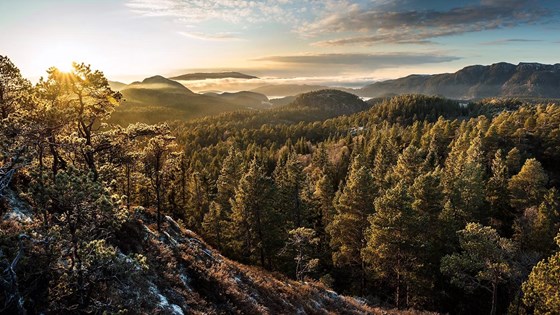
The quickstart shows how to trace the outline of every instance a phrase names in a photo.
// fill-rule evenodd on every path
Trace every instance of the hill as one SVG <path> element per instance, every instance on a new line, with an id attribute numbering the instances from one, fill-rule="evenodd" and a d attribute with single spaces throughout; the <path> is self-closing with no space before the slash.
<path id="1" fill-rule="evenodd" d="M 174 80 L 181 80 L 185 81 L 196 80 L 219 79 L 233 78 L 236 79 L 258 79 L 258 77 L 237 72 L 218 72 L 214 73 L 191 73 L 168 78 Z"/>
<path id="2" fill-rule="evenodd" d="M 119 91 L 126 86 L 128 84 L 117 81 L 108 81 L 110 88 L 116 91 Z"/>
<path id="3" fill-rule="evenodd" d="M 279 85 L 268 85 L 264 86 L 251 90 L 253 92 L 260 93 L 266 95 L 270 98 L 270 97 L 274 97 L 293 96 L 298 94 L 310 92 L 320 90 L 327 89 L 330 87 L 318 85 L 309 85 L 287 84 L 281 84 Z"/>
<path id="4" fill-rule="evenodd" d="M 137 213 L 120 227 L 110 244 L 116 252 L 116 257 L 145 257 L 141 269 L 133 259 L 128 258 L 119 262 L 129 276 L 135 272 L 136 276 L 125 277 L 118 273 L 120 281 L 107 281 L 103 295 L 126 309 L 129 313 L 172 314 L 331 314 L 403 314 L 403 312 L 370 307 L 361 300 L 340 295 L 318 282 L 301 282 L 292 280 L 277 273 L 273 274 L 261 268 L 249 266 L 230 260 L 208 245 L 195 233 L 187 229 L 167 215 L 164 219 L 161 232 L 157 231 L 155 214 L 148 212 Z M 34 219 L 32 208 L 13 191 L 7 190 L 0 198 L 7 206 L 0 210 L 0 226 L 30 226 Z M 26 303 L 27 310 L 41 312 L 47 306 L 33 303 Z M 33 297 L 38 298 L 47 291 L 32 291 Z M 36 253 L 22 252 L 24 256 L 30 255 L 32 258 Z M 13 311 L 9 306 L 4 311 Z M 18 266 L 18 261 L 14 261 L 14 267 Z M 32 286 L 25 287 L 25 293 Z M 417 314 L 409 311 L 405 314 Z M 26 285 L 25 278 L 21 283 Z M 2 239 L 4 247 L 6 239 Z M 24 260 L 21 265 L 28 263 Z"/>
<path id="5" fill-rule="evenodd" d="M 491 97 L 550 98 L 560 98 L 560 64 L 550 65 L 535 63 L 520 63 L 516 65 L 505 63 L 497 63 L 487 66 L 477 65 L 466 67 L 454 73 L 431 75 L 412 75 L 402 78 L 374 83 L 356 91 L 360 96 L 371 97 L 378 97 L 393 94 L 404 94 L 415 93 L 431 95 L 439 95 L 456 99 L 475 99 Z"/>
<path id="6" fill-rule="evenodd" d="M 228 93 L 218 94 L 214 93 L 204 94 L 195 93 L 176 81 L 159 76 L 154 76 L 145 79 L 141 82 L 135 82 L 121 89 L 125 101 L 118 107 L 111 120 L 115 123 L 124 124 L 131 122 L 155 123 L 173 120 L 186 120 L 224 112 L 245 109 L 262 109 L 270 107 L 267 96 L 251 92 Z"/>
<path id="7" fill-rule="evenodd" d="M 231 93 L 227 92 L 221 93 L 206 93 L 203 95 L 207 95 L 217 97 L 232 103 L 240 106 L 244 106 L 248 104 L 269 104 L 269 99 L 265 95 L 257 93 L 245 91 L 241 91 L 239 92 Z M 263 106 L 259 106 L 256 108 L 263 108 Z"/>
<path id="8" fill-rule="evenodd" d="M 306 93 L 299 95 L 291 104 L 287 105 L 291 107 L 308 108 L 312 108 L 332 112 L 336 112 L 342 115 L 345 114 L 350 114 L 368 109 L 370 106 L 356 95 L 337 90 L 329 89 L 322 90 Z"/>

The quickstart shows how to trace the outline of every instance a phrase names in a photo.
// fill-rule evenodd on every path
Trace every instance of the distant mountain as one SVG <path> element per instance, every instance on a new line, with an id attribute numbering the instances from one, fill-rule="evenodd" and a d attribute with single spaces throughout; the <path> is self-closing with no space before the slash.
<path id="1" fill-rule="evenodd" d="M 154 76 L 139 82 L 135 82 L 120 89 L 125 99 L 117 109 L 111 119 L 115 123 L 127 124 L 133 122 L 155 123 L 176 120 L 186 120 L 231 111 L 243 109 L 268 109 L 271 105 L 265 95 L 252 92 L 226 93 L 218 94 L 214 93 L 198 94 L 193 92 L 179 82 L 159 76 Z"/>
<path id="2" fill-rule="evenodd" d="M 402 78 L 374 83 L 363 88 L 355 91 L 358 95 L 366 97 L 380 97 L 390 95 L 416 93 L 430 95 L 438 95 L 456 99 L 473 99 L 491 97 L 551 98 L 560 98 L 560 64 L 550 65 L 535 63 L 520 63 L 516 65 L 505 63 L 498 63 L 487 66 L 477 65 L 466 67 L 454 73 L 431 75 L 412 75 Z"/>
<path id="3" fill-rule="evenodd" d="M 245 91 L 238 92 L 232 93 L 227 92 L 221 93 L 206 93 L 203 95 L 208 95 L 216 97 L 227 101 L 240 106 L 245 106 L 248 104 L 259 104 L 263 105 L 265 104 L 269 104 L 269 99 L 265 95 L 253 92 Z M 261 108 L 264 106 L 259 106 L 257 107 Z"/>
<path id="4" fill-rule="evenodd" d="M 110 87 L 115 91 L 119 91 L 126 86 L 128 85 L 125 83 L 120 82 L 116 81 L 108 81 Z"/>
<path id="5" fill-rule="evenodd" d="M 215 73 L 191 73 L 168 78 L 174 80 L 181 80 L 186 81 L 195 80 L 218 79 L 232 78 L 239 79 L 258 79 L 258 77 L 237 72 L 219 72 Z"/>
<path id="6" fill-rule="evenodd" d="M 294 108 L 310 108 L 317 109 L 328 112 L 335 112 L 341 115 L 353 113 L 369 109 L 370 105 L 355 95 L 343 91 L 330 89 L 316 91 L 302 94 L 297 96 L 295 100 L 287 106 Z"/>
<path id="7" fill-rule="evenodd" d="M 194 95 L 195 93 L 190 90 L 186 87 L 180 83 L 173 80 L 171 80 L 159 75 L 157 75 L 145 79 L 141 82 L 135 81 L 123 89 L 127 90 L 134 89 L 153 90 L 162 91 L 170 93 L 176 93 Z"/>
<path id="8" fill-rule="evenodd" d="M 286 96 L 286 97 L 270 99 L 270 103 L 274 106 L 282 106 L 287 105 L 293 102 L 297 97 L 298 96 Z"/>
<path id="9" fill-rule="evenodd" d="M 287 84 L 280 84 L 278 85 L 268 85 L 264 86 L 251 90 L 253 92 L 260 93 L 265 95 L 269 97 L 277 97 L 292 96 L 304 93 L 326 89 L 330 88 L 326 86 L 316 85 L 309 85 Z"/>

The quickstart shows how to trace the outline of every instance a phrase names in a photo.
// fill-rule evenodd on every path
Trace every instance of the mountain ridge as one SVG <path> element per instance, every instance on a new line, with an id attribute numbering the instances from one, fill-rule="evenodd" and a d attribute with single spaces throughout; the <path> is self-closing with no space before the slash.
<path id="1" fill-rule="evenodd" d="M 160 75 L 155 75 L 132 83 L 123 87 L 120 91 L 124 97 L 123 104 L 117 108 L 112 118 L 112 122 L 125 124 L 134 121 L 149 123 L 156 123 L 165 121 L 184 120 L 231 111 L 243 109 L 264 109 L 270 107 L 269 99 L 264 95 L 252 92 L 225 93 L 219 94 L 215 93 L 201 94 L 195 93 L 179 82 L 166 78 Z"/>
<path id="2" fill-rule="evenodd" d="M 168 79 L 175 80 L 185 81 L 196 80 L 219 79 L 233 78 L 234 79 L 258 79 L 258 77 L 252 75 L 248 75 L 243 73 L 230 71 L 231 72 L 204 72 L 190 73 L 171 77 Z"/>
<path id="3" fill-rule="evenodd" d="M 377 97 L 394 94 L 407 94 L 414 93 L 430 95 L 438 95 L 458 99 L 477 99 L 489 97 L 531 97 L 554 98 L 560 97 L 560 64 L 548 64 L 521 62 L 517 65 L 504 62 L 500 62 L 490 65 L 473 65 L 465 67 L 456 72 L 430 75 L 413 74 L 401 78 L 377 82 L 356 90 L 356 94 L 366 97 Z"/>

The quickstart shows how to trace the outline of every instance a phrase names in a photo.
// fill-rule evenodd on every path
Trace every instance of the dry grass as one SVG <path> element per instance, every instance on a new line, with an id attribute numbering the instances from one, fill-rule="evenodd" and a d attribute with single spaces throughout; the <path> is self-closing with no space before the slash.
<path id="1" fill-rule="evenodd" d="M 371 307 L 356 299 L 339 295 L 317 282 L 307 282 L 301 283 L 256 267 L 247 266 L 230 260 L 224 257 L 205 243 L 194 233 L 181 227 L 170 218 L 166 216 L 161 233 L 157 233 L 157 227 L 153 224 L 145 225 L 141 220 L 129 223 L 123 227 L 126 231 L 116 243 L 126 244 L 126 250 L 142 254 L 148 258 L 149 270 L 138 285 L 152 287 L 152 296 L 149 300 L 161 301 L 160 293 L 169 304 L 157 303 L 145 311 L 149 313 L 165 313 L 178 314 L 178 307 L 185 313 L 198 314 L 419 314 L 414 311 L 403 311 L 387 310 Z M 144 222 L 152 221 L 147 213 Z"/>

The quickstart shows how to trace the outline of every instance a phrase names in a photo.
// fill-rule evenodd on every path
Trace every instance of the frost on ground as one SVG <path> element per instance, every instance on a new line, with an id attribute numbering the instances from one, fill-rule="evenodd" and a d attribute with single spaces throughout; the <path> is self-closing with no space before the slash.
<path id="1" fill-rule="evenodd" d="M 156 286 L 152 284 L 150 288 L 150 292 L 158 297 L 159 299 L 158 307 L 163 310 L 166 310 L 171 312 L 171 314 L 176 315 L 184 315 L 183 311 L 178 305 L 174 304 L 170 304 L 166 296 L 162 295 L 159 290 Z"/>
<path id="2" fill-rule="evenodd" d="M 30 206 L 17 195 L 14 191 L 10 189 L 6 189 L 3 193 L 4 198 L 8 201 L 9 209 L 7 213 L 5 213 L 2 219 L 7 221 L 12 220 L 22 223 L 30 223 L 32 220 L 32 212 Z"/>

